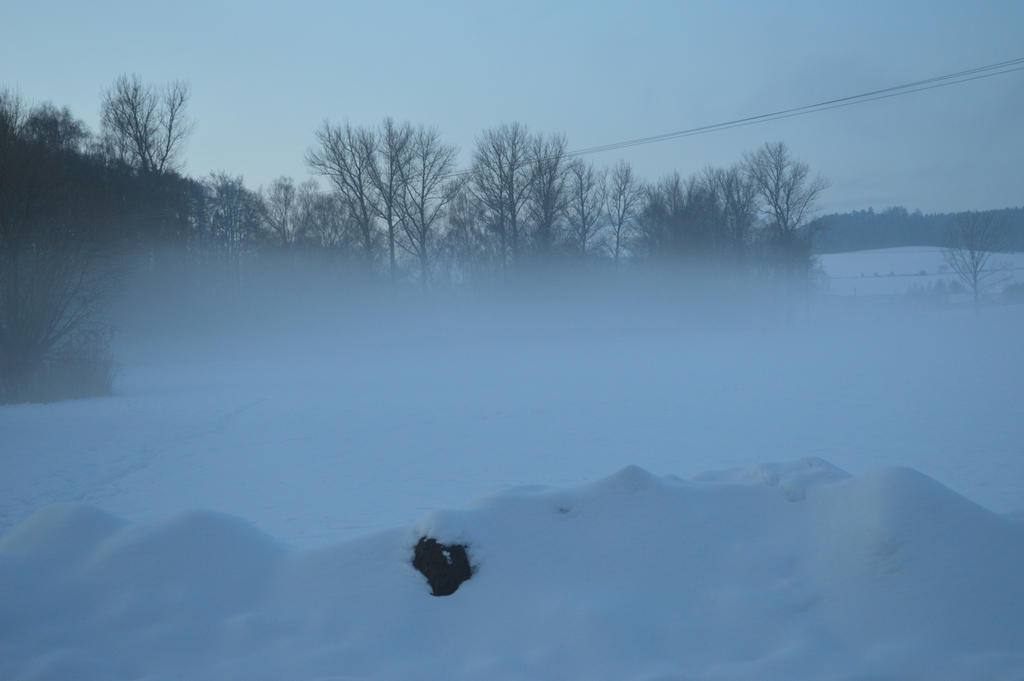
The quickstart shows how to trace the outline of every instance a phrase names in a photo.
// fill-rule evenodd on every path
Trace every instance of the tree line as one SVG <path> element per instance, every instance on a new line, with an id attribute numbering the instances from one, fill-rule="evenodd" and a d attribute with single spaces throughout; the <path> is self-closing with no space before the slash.
<path id="1" fill-rule="evenodd" d="M 930 246 L 948 248 L 956 246 L 960 239 L 959 223 L 969 218 L 970 213 L 947 213 L 925 214 L 897 206 L 878 211 L 871 209 L 853 211 L 848 213 L 823 215 L 812 220 L 807 227 L 812 237 L 812 248 L 814 253 L 827 253 L 909 246 Z M 1000 228 L 1000 250 L 1024 251 L 1024 208 L 1006 208 L 985 212 Z"/>
<path id="2" fill-rule="evenodd" d="M 626 161 L 604 169 L 569 151 L 566 136 L 531 132 L 524 124 L 512 123 L 485 130 L 478 138 L 469 169 L 456 171 L 457 149 L 443 141 L 437 130 L 386 119 L 378 127 L 326 123 L 316 132 L 316 146 L 306 154 L 310 169 L 329 180 L 342 215 L 339 226 L 348 225 L 349 238 L 368 268 L 382 258 L 392 280 L 400 276 L 402 250 L 415 265 L 412 275 L 423 287 L 438 279 L 463 281 L 482 269 L 501 272 L 558 261 L 611 263 L 676 258 L 750 265 L 779 265 L 789 273 L 807 272 L 810 242 L 799 232 L 827 183 L 791 156 L 783 143 L 767 144 L 729 169 L 710 168 L 685 180 L 676 172 L 653 183 L 643 181 Z"/>
<path id="3" fill-rule="evenodd" d="M 501 124 L 478 135 L 468 167 L 459 169 L 459 150 L 435 128 L 386 118 L 377 125 L 325 122 L 314 133 L 305 158 L 313 178 L 302 182 L 284 176 L 257 190 L 247 187 L 242 177 L 218 171 L 198 180 L 182 174 L 184 148 L 195 123 L 188 114 L 189 87 L 180 81 L 159 86 L 125 74 L 102 93 L 100 130 L 94 133 L 67 109 L 47 104 L 31 107 L 9 91 L 0 91 L 0 401 L 13 401 L 60 391 L 42 384 L 74 369 L 81 384 L 66 394 L 107 391 L 109 325 L 103 324 L 100 303 L 128 268 L 160 268 L 161 254 L 172 248 L 191 262 L 216 265 L 242 285 L 263 258 L 283 253 L 299 258 L 317 257 L 361 276 L 431 288 L 509 277 L 563 264 L 617 269 L 653 262 L 697 263 L 740 267 L 795 281 L 807 279 L 811 263 L 811 243 L 804 228 L 827 183 L 794 157 L 783 143 L 768 143 L 727 168 L 708 168 L 685 179 L 676 172 L 648 183 L 624 160 L 606 169 L 571 151 L 565 135 L 537 133 L 521 123 Z"/>

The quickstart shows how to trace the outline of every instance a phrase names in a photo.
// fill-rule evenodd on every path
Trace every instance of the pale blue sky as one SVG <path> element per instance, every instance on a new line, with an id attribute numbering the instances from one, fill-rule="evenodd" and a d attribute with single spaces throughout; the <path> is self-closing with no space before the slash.
<path id="1" fill-rule="evenodd" d="M 468 158 L 476 135 L 486 127 L 518 119 L 536 130 L 567 133 L 572 148 L 681 129 L 818 101 L 1024 55 L 1024 1 L 982 2 L 636 2 L 402 3 L 181 1 L 176 3 L 43 1 L 6 4 L 0 11 L 0 87 L 10 87 L 30 101 L 64 104 L 96 128 L 101 91 L 120 73 L 134 72 L 153 82 L 183 78 L 193 86 L 190 112 L 198 124 L 186 150 L 187 172 L 200 177 L 215 169 L 243 175 L 252 187 L 281 175 L 308 177 L 303 158 L 323 118 L 373 124 L 386 115 L 437 126 Z M 929 211 L 1024 205 L 1024 71 L 951 88 L 710 135 L 591 156 L 600 165 L 627 158 L 649 179 L 674 169 L 686 174 L 709 164 L 728 164 L 767 140 L 782 140 L 833 182 L 822 208 L 833 210 L 900 204 Z"/>

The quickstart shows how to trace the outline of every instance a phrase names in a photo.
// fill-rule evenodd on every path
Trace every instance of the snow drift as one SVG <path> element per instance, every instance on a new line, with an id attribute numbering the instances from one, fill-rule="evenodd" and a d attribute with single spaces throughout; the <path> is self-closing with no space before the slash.
<path id="1" fill-rule="evenodd" d="M 268 679 L 859 679 L 1019 679 L 1024 673 L 1024 525 L 988 511 L 912 469 L 886 469 L 855 478 L 817 458 L 703 475 L 690 480 L 656 476 L 634 466 L 581 488 L 512 488 L 480 499 L 463 509 L 433 512 L 411 525 L 312 551 L 292 551 L 232 516 L 194 511 L 151 526 L 132 526 L 86 505 L 44 507 L 0 540 L 0 679 Z M 432 597 L 426 579 L 411 566 L 413 547 L 422 535 L 467 546 L 474 576 L 449 597 Z"/>

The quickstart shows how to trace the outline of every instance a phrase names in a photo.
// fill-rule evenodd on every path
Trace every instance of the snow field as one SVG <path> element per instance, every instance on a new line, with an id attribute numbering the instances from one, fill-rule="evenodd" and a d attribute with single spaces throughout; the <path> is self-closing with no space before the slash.
<path id="1" fill-rule="evenodd" d="M 947 285 L 958 279 L 946 263 L 942 247 L 912 246 L 818 255 L 818 259 L 822 269 L 827 276 L 827 288 L 830 293 L 843 296 L 904 296 L 915 287 L 923 289 L 941 282 Z M 987 268 L 995 270 L 985 282 L 990 290 L 1001 291 L 1006 285 L 1024 280 L 1024 253 L 993 253 Z"/>

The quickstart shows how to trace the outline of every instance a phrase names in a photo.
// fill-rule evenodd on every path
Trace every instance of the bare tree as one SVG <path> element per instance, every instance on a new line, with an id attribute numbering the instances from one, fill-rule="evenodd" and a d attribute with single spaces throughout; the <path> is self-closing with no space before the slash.
<path id="1" fill-rule="evenodd" d="M 82 150 L 91 136 L 84 123 L 75 119 L 67 107 L 59 109 L 51 104 L 45 103 L 34 108 L 28 115 L 24 122 L 24 136 L 31 142 L 64 152 L 76 152 Z"/>
<path id="2" fill-rule="evenodd" d="M 954 218 L 950 239 L 951 245 L 944 252 L 946 262 L 959 279 L 972 293 L 975 310 L 979 308 L 980 297 L 988 283 L 996 273 L 990 266 L 992 256 L 1001 246 L 1001 234 L 996 220 L 991 212 L 968 212 L 957 214 Z"/>
<path id="3" fill-rule="evenodd" d="M 272 182 L 268 189 L 261 192 L 264 206 L 264 221 L 267 228 L 279 245 L 286 249 L 292 249 L 299 244 L 304 237 L 305 225 L 301 220 L 299 191 L 291 177 L 280 177 Z"/>
<path id="4" fill-rule="evenodd" d="M 604 208 L 606 197 L 606 171 L 596 171 L 592 165 L 578 158 L 568 166 L 568 191 L 567 216 L 571 243 L 580 256 L 586 256 L 593 240 L 604 226 Z"/>
<path id="5" fill-rule="evenodd" d="M 405 248 L 419 261 L 421 285 L 426 288 L 428 284 L 432 255 L 437 237 L 436 226 L 446 207 L 455 196 L 460 180 L 453 177 L 457 153 L 456 147 L 444 143 L 436 129 L 419 127 L 413 134 L 410 141 L 410 152 L 403 179 L 404 195 L 401 205 L 403 219 L 400 223 L 406 237 Z"/>
<path id="6" fill-rule="evenodd" d="M 678 225 L 686 211 L 686 194 L 682 178 L 678 172 L 674 172 L 647 186 L 644 192 L 643 205 L 637 220 L 637 237 L 636 242 L 642 252 L 649 258 L 655 259 L 677 254 L 682 246 L 682 239 Z"/>
<path id="7" fill-rule="evenodd" d="M 488 210 L 469 188 L 467 183 L 463 180 L 448 207 L 447 222 L 447 229 L 440 242 L 439 257 L 445 260 L 446 274 L 450 283 L 464 283 L 497 266 L 500 257 L 493 238 L 494 232 L 487 224 Z"/>
<path id="8" fill-rule="evenodd" d="M 757 215 L 758 187 L 740 165 L 735 165 L 727 169 L 710 168 L 705 171 L 705 182 L 715 195 L 724 239 L 724 249 L 738 261 L 742 259 L 749 243 Z"/>
<path id="9" fill-rule="evenodd" d="M 75 135 L 77 141 L 64 136 L 40 135 L 38 131 L 68 128 L 64 113 L 48 106 L 29 111 L 17 97 L 0 90 L 0 402 L 94 394 L 109 391 L 111 378 L 106 339 L 110 330 L 101 317 L 101 305 L 119 273 L 111 224 L 117 221 L 117 178 L 104 177 L 96 161 L 81 154 L 86 135 Z M 45 385 L 48 366 L 50 380 L 60 381 L 60 385 Z M 84 131 L 84 124 L 72 121 L 69 127 Z M 62 376 L 54 376 L 55 367 L 62 367 Z"/>
<path id="10" fill-rule="evenodd" d="M 376 226 L 376 217 L 380 212 L 376 202 L 377 194 L 373 183 L 376 143 L 374 132 L 370 129 L 354 127 L 347 123 L 341 127 L 325 122 L 315 135 L 320 146 L 307 152 L 307 162 L 315 172 L 327 177 L 334 185 L 346 206 L 348 212 L 358 230 L 360 243 L 367 266 L 372 265 L 375 256 L 378 237 Z"/>
<path id="11" fill-rule="evenodd" d="M 101 122 L 102 134 L 105 145 L 114 156 L 145 173 L 159 173 L 176 168 L 182 148 L 194 125 L 186 116 L 186 107 L 190 94 L 188 85 L 180 81 L 172 82 L 162 89 L 143 83 L 139 75 L 121 75 L 103 95 Z"/>
<path id="12" fill-rule="evenodd" d="M 532 155 L 534 159 L 527 206 L 529 215 L 534 227 L 533 236 L 533 244 L 536 253 L 541 256 L 551 255 L 558 233 L 559 221 L 563 218 L 567 205 L 567 141 L 564 135 L 553 135 L 546 138 L 538 134 L 533 142 Z"/>
<path id="13" fill-rule="evenodd" d="M 766 143 L 760 150 L 746 156 L 744 167 L 749 178 L 756 188 L 762 204 L 761 210 L 769 221 L 769 229 L 771 240 L 784 267 L 793 276 L 803 277 L 808 275 L 811 263 L 810 248 L 810 239 L 798 231 L 810 215 L 820 195 L 829 185 L 821 176 L 811 176 L 809 166 L 792 158 L 784 143 Z"/>
<path id="14" fill-rule="evenodd" d="M 310 180 L 299 186 L 299 212 L 303 232 L 324 250 L 344 253 L 350 251 L 357 240 L 344 204 L 337 192 L 322 192 L 314 180 Z"/>
<path id="15" fill-rule="evenodd" d="M 692 176 L 684 180 L 678 173 L 672 173 L 646 188 L 643 205 L 637 220 L 638 244 L 649 258 L 689 258 L 704 262 L 719 249 L 721 217 L 715 194 L 701 177 Z"/>
<path id="16" fill-rule="evenodd" d="M 533 144 L 532 138 L 524 124 L 512 123 L 485 131 L 478 139 L 471 174 L 471 186 L 474 193 L 491 214 L 489 222 L 499 236 L 502 267 L 506 260 L 506 253 L 510 252 L 513 263 L 518 263 L 521 244 L 522 212 L 527 201 L 532 180 Z"/>
<path id="17" fill-rule="evenodd" d="M 611 249 L 615 265 L 618 265 L 630 238 L 632 229 L 643 199 L 644 188 L 642 183 L 634 174 L 631 166 L 626 161 L 620 161 L 612 170 L 609 177 L 607 197 L 607 209 L 611 232 Z"/>
<path id="18" fill-rule="evenodd" d="M 33 163 L 29 147 L 25 140 L 27 112 L 21 98 L 6 90 L 0 90 L 0 243 L 9 248 L 19 247 L 27 237 L 28 227 L 26 223 L 31 207 L 25 203 L 31 200 L 33 194 L 31 187 L 41 170 Z"/>
<path id="19" fill-rule="evenodd" d="M 402 212 L 400 206 L 405 190 L 403 181 L 411 155 L 411 142 L 414 132 L 410 123 L 397 124 L 389 117 L 382 123 L 378 136 L 378 153 L 375 158 L 375 162 L 370 166 L 372 182 L 377 193 L 377 200 L 375 204 L 378 216 L 384 221 L 387 231 L 389 258 L 389 272 L 391 280 L 395 281 L 397 277 L 396 246 L 396 237 Z"/>
<path id="20" fill-rule="evenodd" d="M 746 157 L 746 169 L 750 179 L 754 184 L 764 204 L 763 211 L 772 221 L 774 229 L 787 233 L 795 232 L 804 222 L 820 195 L 828 186 L 827 180 L 819 176 L 811 178 L 809 166 L 792 158 L 783 142 L 765 144 L 762 148 Z"/>
<path id="21" fill-rule="evenodd" d="M 206 232 L 204 236 L 215 253 L 219 252 L 235 285 L 242 284 L 242 256 L 250 249 L 260 233 L 264 217 L 264 207 L 260 195 L 245 187 L 242 176 L 233 177 L 222 172 L 212 174 L 204 183 L 206 198 Z"/>

